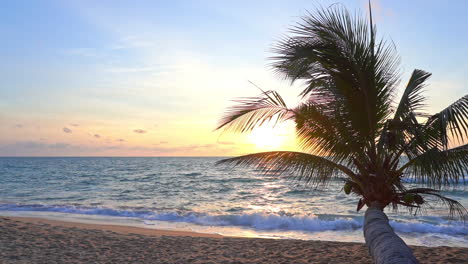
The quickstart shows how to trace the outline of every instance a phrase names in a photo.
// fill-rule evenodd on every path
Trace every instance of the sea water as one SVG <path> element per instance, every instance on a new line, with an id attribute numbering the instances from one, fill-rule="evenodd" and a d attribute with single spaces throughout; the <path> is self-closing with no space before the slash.
<path id="1" fill-rule="evenodd" d="M 0 216 L 36 216 L 69 221 L 118 224 L 160 229 L 183 230 L 237 236 L 363 242 L 362 230 L 364 209 L 356 212 L 358 197 L 351 195 L 345 195 L 342 189 L 344 181 L 337 179 L 325 187 L 313 188 L 302 183 L 280 178 L 273 174 L 265 174 L 260 170 L 214 165 L 221 158 L 211 157 L 194 157 L 104 158 L 98 157 L 68 158 L 0 158 Z M 394 229 L 408 244 L 428 246 L 451 246 L 468 247 L 468 224 L 448 219 L 443 208 L 435 207 L 421 216 L 415 216 L 404 211 L 397 213 L 386 210 Z M 444 189 L 443 194 L 468 206 L 468 190 L 464 183 Z M 420 187 L 419 183 L 408 183 L 408 187 Z"/>

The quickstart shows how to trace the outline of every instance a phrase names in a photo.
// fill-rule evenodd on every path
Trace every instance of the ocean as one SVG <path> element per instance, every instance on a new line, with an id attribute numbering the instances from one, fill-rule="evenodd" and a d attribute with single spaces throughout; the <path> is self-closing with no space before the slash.
<path id="1" fill-rule="evenodd" d="M 131 158 L 78 157 L 50 158 L 0 158 L 0 216 L 32 216 L 87 223 L 107 223 L 160 229 L 181 230 L 247 237 L 364 242 L 362 231 L 364 210 L 356 212 L 357 197 L 342 193 L 343 182 L 339 180 L 330 183 L 326 189 L 322 187 L 315 189 L 302 183 L 264 174 L 258 170 L 215 165 L 220 157 L 151 157 Z M 447 246 L 468 247 L 468 224 L 448 219 L 441 208 L 435 207 L 422 216 L 416 216 L 402 211 L 398 214 L 386 210 L 394 229 L 408 244 L 427 246 Z M 457 186 L 444 189 L 444 194 L 468 207 L 468 191 L 465 183 Z M 407 183 L 412 187 L 421 186 L 416 183 Z"/>

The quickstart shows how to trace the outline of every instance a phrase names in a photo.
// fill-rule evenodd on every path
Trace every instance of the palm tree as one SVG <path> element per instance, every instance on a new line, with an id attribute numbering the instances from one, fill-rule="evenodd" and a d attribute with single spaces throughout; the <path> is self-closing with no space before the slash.
<path id="1" fill-rule="evenodd" d="M 411 212 L 418 213 L 438 202 L 446 205 L 450 216 L 466 217 L 468 211 L 459 203 L 440 194 L 441 186 L 459 183 L 468 171 L 468 144 L 462 145 L 468 134 L 468 94 L 438 113 L 430 116 L 423 111 L 426 99 L 423 93 L 426 81 L 432 75 L 422 70 L 414 70 L 398 103 L 395 99 L 400 76 L 398 70 L 399 59 L 396 55 L 394 46 L 383 40 L 377 40 L 369 3 L 370 20 L 351 14 L 343 7 L 336 5 L 310 13 L 291 29 L 291 35 L 280 40 L 274 47 L 273 68 L 278 74 L 291 82 L 302 81 L 306 87 L 300 94 L 300 104 L 290 109 L 276 91 L 262 91 L 262 95 L 236 100 L 236 104 L 228 109 L 217 128 L 237 132 L 248 132 L 268 122 L 294 121 L 299 145 L 303 152 L 275 151 L 252 154 L 222 160 L 218 163 L 255 167 L 301 180 L 316 187 L 326 187 L 329 181 L 336 178 L 345 179 L 344 191 L 358 196 L 357 211 L 367 205 L 364 223 L 364 236 L 371 255 L 376 263 L 418 263 L 409 247 L 394 232 L 384 211 L 388 207 L 395 209 L 407 208 Z M 407 188 L 402 180 L 403 176 L 412 178 L 424 184 L 426 188 Z"/>

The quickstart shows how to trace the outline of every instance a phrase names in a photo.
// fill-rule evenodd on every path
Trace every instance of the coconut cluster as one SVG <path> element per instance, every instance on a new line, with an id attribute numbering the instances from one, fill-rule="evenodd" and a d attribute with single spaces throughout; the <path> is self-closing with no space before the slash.
<path id="1" fill-rule="evenodd" d="M 421 195 L 417 194 L 410 193 L 406 193 L 403 197 L 403 201 L 406 203 L 410 204 L 415 203 L 419 205 L 424 203 L 424 200 Z"/>

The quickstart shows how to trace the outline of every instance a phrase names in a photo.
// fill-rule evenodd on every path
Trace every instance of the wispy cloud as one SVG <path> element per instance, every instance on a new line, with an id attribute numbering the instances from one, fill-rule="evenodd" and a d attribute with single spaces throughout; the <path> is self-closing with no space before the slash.
<path id="1" fill-rule="evenodd" d="M 66 127 L 64 127 L 63 130 L 64 133 L 72 133 L 72 130 Z"/>
<path id="2" fill-rule="evenodd" d="M 94 134 L 94 137 L 96 138 L 100 138 L 102 137 L 98 134 Z"/>
<path id="3" fill-rule="evenodd" d="M 141 134 L 147 133 L 147 131 L 142 129 L 141 129 L 136 129 L 132 131 L 139 134 Z"/>
<path id="4" fill-rule="evenodd" d="M 380 0 L 373 0 L 371 4 L 372 5 L 372 9 L 373 19 L 378 22 L 381 23 L 383 19 L 391 18 L 396 16 L 396 14 L 393 9 L 387 6 L 382 5 L 383 2 Z M 363 1 L 362 0 L 361 5 L 362 10 L 368 10 L 368 1 Z"/>
<path id="5" fill-rule="evenodd" d="M 226 153 L 226 149 L 219 148 L 216 144 L 200 144 L 181 146 L 167 147 L 157 146 L 153 147 L 139 146 L 111 145 L 77 145 L 60 142 L 52 143 L 48 143 L 37 141 L 25 141 L 9 144 L 0 144 L 0 156 L 58 156 L 62 155 L 66 156 L 85 155 L 83 156 L 94 155 L 134 155 L 136 154 L 153 156 L 166 155 L 186 155 L 192 151 L 203 153 L 208 150 L 212 153 L 216 153 L 221 154 Z"/>
<path id="6" fill-rule="evenodd" d="M 22 124 L 16 124 L 15 127 L 18 128 L 22 128 L 25 126 Z"/>
<path id="7" fill-rule="evenodd" d="M 226 145 L 235 145 L 235 142 L 225 141 L 218 141 L 217 144 Z"/>
<path id="8" fill-rule="evenodd" d="M 72 123 L 68 125 L 71 125 L 69 126 L 78 127 L 79 125 L 80 124 Z"/>

